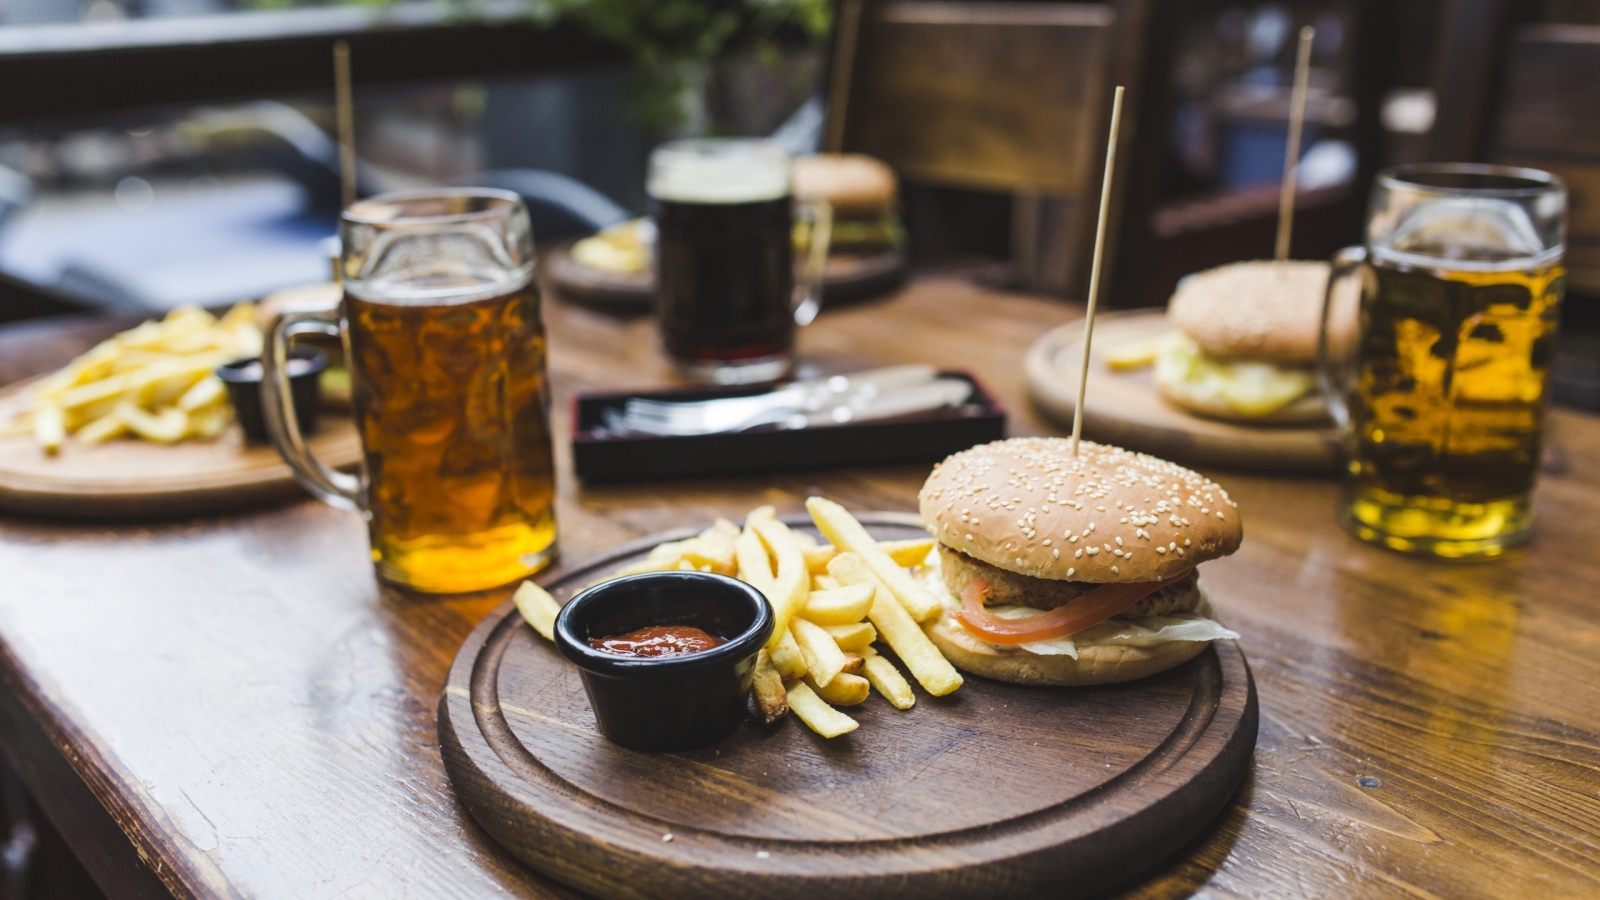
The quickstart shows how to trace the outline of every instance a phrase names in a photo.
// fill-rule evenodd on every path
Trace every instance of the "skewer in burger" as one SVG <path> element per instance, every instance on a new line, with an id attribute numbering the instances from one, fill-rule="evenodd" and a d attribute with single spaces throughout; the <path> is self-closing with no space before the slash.
<path id="1" fill-rule="evenodd" d="M 921 515 L 938 541 L 939 564 L 928 585 L 946 608 L 925 630 L 955 667 L 981 676 L 1028 685 L 1088 685 L 1129 681 L 1170 669 L 1201 653 L 1212 640 L 1233 640 L 1239 636 L 1216 622 L 1196 570 L 1200 563 L 1234 553 L 1243 533 L 1236 506 L 1224 489 L 1198 473 L 1159 458 L 1085 441 L 1075 457 L 1069 439 L 1032 437 L 1004 440 L 956 453 L 936 467 L 919 493 Z"/>

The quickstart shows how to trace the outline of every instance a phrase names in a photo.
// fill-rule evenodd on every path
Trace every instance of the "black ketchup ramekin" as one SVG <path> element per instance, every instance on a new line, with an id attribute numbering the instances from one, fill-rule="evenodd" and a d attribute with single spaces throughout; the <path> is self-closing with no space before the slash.
<path id="1" fill-rule="evenodd" d="M 221 365 L 215 373 L 224 382 L 238 422 L 248 442 L 262 443 L 268 441 L 264 416 L 262 392 L 263 370 L 259 358 L 246 358 Z M 294 347 L 289 350 L 287 365 L 295 414 L 302 436 L 309 436 L 315 432 L 321 399 L 320 378 L 328 365 L 327 355 L 312 347 Z"/>
<path id="2" fill-rule="evenodd" d="M 680 750 L 709 745 L 733 733 L 745 715 L 756 655 L 772 632 L 774 622 L 768 602 L 758 590 L 734 578 L 691 570 L 638 574 L 605 582 L 579 593 L 561 609 L 554 626 L 555 643 L 563 655 L 578 667 L 601 733 L 614 742 L 635 749 L 657 751 Z M 700 653 L 664 658 L 630 658 L 589 647 L 589 639 L 610 637 L 654 625 L 686 625 L 700 628 L 727 642 Z"/>

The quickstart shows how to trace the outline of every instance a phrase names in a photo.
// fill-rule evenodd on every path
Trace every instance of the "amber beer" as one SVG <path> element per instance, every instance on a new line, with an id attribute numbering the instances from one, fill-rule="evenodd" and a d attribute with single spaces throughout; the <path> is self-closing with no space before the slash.
<path id="1" fill-rule="evenodd" d="M 1528 535 L 1531 524 L 1530 496 L 1538 470 L 1544 429 L 1548 376 L 1565 282 L 1559 227 L 1539 227 L 1537 202 L 1520 205 L 1519 187 L 1536 201 L 1545 182 L 1520 176 L 1422 183 L 1444 197 L 1425 197 L 1392 212 L 1393 230 L 1368 243 L 1361 301 L 1361 328 L 1347 389 L 1349 457 L 1343 521 L 1358 536 L 1398 549 L 1451 557 L 1492 557 Z"/>
<path id="2" fill-rule="evenodd" d="M 386 582 L 433 593 L 467 592 L 507 584 L 541 569 L 555 556 L 554 481 L 546 375 L 546 346 L 527 210 L 515 194 L 475 188 L 381 195 L 354 204 L 341 216 L 343 299 L 337 310 L 293 310 L 274 320 L 263 361 L 269 388 L 264 409 L 272 438 L 302 484 L 321 500 L 365 514 L 377 575 Z M 364 453 L 360 477 L 330 470 L 309 453 L 293 418 L 283 365 L 289 344 L 299 334 L 344 335 L 357 425 Z"/>
<path id="3" fill-rule="evenodd" d="M 367 461 L 367 506 L 373 558 L 382 579 L 432 591 L 460 591 L 508 583 L 539 567 L 555 545 L 554 489 L 543 330 L 538 289 L 531 281 L 513 292 L 485 294 L 468 283 L 455 296 L 422 303 L 395 303 L 363 298 L 356 289 L 348 289 L 344 301 L 356 417 Z"/>

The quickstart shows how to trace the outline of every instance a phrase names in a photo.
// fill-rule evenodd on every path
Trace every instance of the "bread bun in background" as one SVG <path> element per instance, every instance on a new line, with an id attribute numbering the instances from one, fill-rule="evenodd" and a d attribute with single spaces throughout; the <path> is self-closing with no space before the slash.
<path id="1" fill-rule="evenodd" d="M 1258 260 L 1229 264 L 1196 273 L 1180 282 L 1168 305 L 1168 322 L 1195 341 L 1204 352 L 1223 360 L 1257 361 L 1296 366 L 1315 365 L 1322 304 L 1331 266 L 1326 262 Z M 1345 280 L 1335 292 L 1329 325 L 1329 339 L 1336 350 L 1353 344 L 1357 323 L 1358 292 L 1353 280 Z"/>
<path id="2" fill-rule="evenodd" d="M 836 214 L 848 215 L 866 212 L 882 212 L 893 205 L 897 195 L 897 180 L 890 166 L 875 158 L 859 154 L 820 154 L 795 159 L 793 167 L 793 188 L 796 198 L 802 200 L 826 199 L 834 208 Z"/>

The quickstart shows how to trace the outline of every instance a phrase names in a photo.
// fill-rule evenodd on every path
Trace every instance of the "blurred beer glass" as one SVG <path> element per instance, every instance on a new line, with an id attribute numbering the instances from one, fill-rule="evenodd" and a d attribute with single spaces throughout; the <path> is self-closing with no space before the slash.
<path id="1" fill-rule="evenodd" d="M 538 571 L 555 553 L 554 480 L 544 335 L 528 214 L 519 196 L 495 190 L 461 189 L 382 195 L 350 205 L 341 218 L 343 297 L 337 309 L 288 311 L 273 322 L 265 355 L 264 406 L 272 439 L 303 485 L 331 505 L 360 512 L 367 518 L 373 560 L 381 580 L 426 592 L 463 592 L 506 584 Z M 343 335 L 364 459 L 358 476 L 330 470 L 308 453 L 292 414 L 283 360 L 296 334 Z"/>
<path id="2" fill-rule="evenodd" d="M 1371 197 L 1365 245 L 1338 253 L 1328 290 L 1345 277 L 1360 278 L 1360 325 L 1354 348 L 1329 347 L 1325 302 L 1321 373 L 1322 391 L 1344 435 L 1348 459 L 1339 518 L 1357 537 L 1398 550 L 1454 558 L 1492 557 L 1528 537 L 1532 519 L 1530 499 L 1539 464 L 1547 399 L 1548 374 L 1564 288 L 1566 190 L 1560 179 L 1539 170 L 1470 164 L 1417 164 L 1381 172 Z"/>
<path id="3" fill-rule="evenodd" d="M 647 185 L 657 229 L 656 308 L 665 350 L 679 370 L 693 379 L 726 384 L 762 382 L 782 377 L 792 369 L 795 326 L 809 323 L 820 305 L 823 274 L 831 231 L 831 208 L 823 201 L 796 202 L 792 195 L 791 158 L 779 145 L 760 139 L 694 139 L 665 143 L 651 154 Z M 805 275 L 797 289 L 794 264 L 796 220 L 805 222 Z"/>

